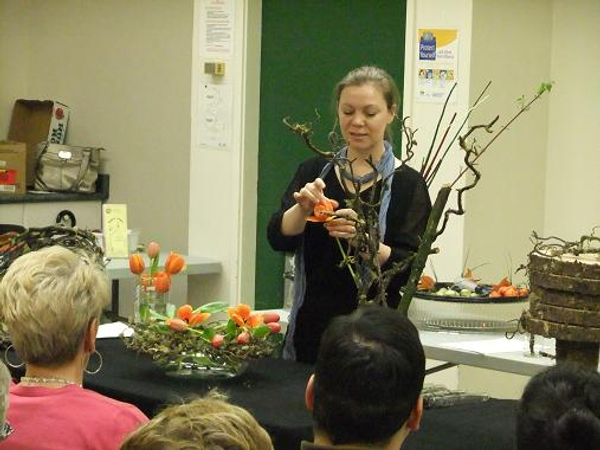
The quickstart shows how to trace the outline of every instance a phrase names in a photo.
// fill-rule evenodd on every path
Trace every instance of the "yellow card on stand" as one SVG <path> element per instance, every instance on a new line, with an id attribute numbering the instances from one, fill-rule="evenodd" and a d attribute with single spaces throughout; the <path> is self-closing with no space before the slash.
<path id="1" fill-rule="evenodd" d="M 127 208 L 126 204 L 104 204 L 102 207 L 102 219 L 104 239 L 105 251 L 106 256 L 110 258 L 128 258 L 128 243 Z"/>

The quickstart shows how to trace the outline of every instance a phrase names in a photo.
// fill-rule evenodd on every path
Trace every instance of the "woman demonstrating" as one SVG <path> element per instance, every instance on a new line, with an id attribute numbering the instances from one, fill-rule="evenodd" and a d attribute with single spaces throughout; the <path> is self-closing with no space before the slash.
<path id="1" fill-rule="evenodd" d="M 353 216 L 355 211 L 345 208 L 346 190 L 353 191 L 354 185 L 348 178 L 353 176 L 361 179 L 361 195 L 367 200 L 372 189 L 381 190 L 384 179 L 388 188 L 383 192 L 379 215 L 381 241 L 377 259 L 384 270 L 417 249 L 420 236 L 424 231 L 431 207 L 426 185 L 419 173 L 401 163 L 393 154 L 391 144 L 385 139 L 387 130 L 394 120 L 399 100 L 397 88 L 392 78 L 382 69 L 365 66 L 352 71 L 336 86 L 335 95 L 340 127 L 347 146 L 340 151 L 340 157 L 353 162 L 351 173 L 341 171 L 339 167 L 320 157 L 310 159 L 301 164 L 283 196 L 280 210 L 273 215 L 268 227 L 268 237 L 272 247 L 279 251 L 295 252 L 296 272 L 294 282 L 294 300 L 284 348 L 284 357 L 306 362 L 315 362 L 321 336 L 330 319 L 337 315 L 348 314 L 357 307 L 356 288 L 347 268 L 340 268 L 341 255 L 334 238 L 350 241 L 357 235 L 353 221 L 340 217 L 324 224 L 307 222 L 306 218 L 311 215 L 316 204 L 325 199 L 332 200 L 337 209 L 336 216 Z M 388 306 L 396 307 L 400 299 L 399 289 L 406 282 L 408 271 L 396 276 L 387 288 Z M 379 176 L 375 179 L 373 169 L 367 161 L 370 156 L 376 165 Z"/>
<path id="2" fill-rule="evenodd" d="M 149 419 L 134 406 L 111 399 L 82 387 L 83 374 L 95 349 L 95 339 L 102 310 L 109 300 L 108 282 L 103 271 L 91 260 L 62 247 L 55 246 L 22 255 L 11 265 L 0 283 L 0 312 L 7 327 L 15 350 L 26 366 L 26 372 L 20 383 L 10 388 L 8 419 L 15 431 L 6 442 L 0 442 L 0 448 L 21 449 L 117 449 L 125 436 Z M 99 368 L 102 360 L 97 356 L 90 365 L 90 371 Z"/>

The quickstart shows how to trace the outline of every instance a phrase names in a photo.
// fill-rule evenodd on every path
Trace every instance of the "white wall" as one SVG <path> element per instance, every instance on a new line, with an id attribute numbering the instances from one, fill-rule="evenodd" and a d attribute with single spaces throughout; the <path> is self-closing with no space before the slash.
<path id="1" fill-rule="evenodd" d="M 457 87 L 454 95 L 456 100 L 447 108 L 444 125 L 455 111 L 459 117 L 464 117 L 469 106 L 469 94 L 472 12 L 472 0 L 407 0 L 407 11 L 403 116 L 410 116 L 412 129 L 419 128 L 415 137 L 418 143 L 415 156 L 410 165 L 419 170 L 421 162 L 429 147 L 443 104 L 437 103 L 421 103 L 416 101 L 415 94 L 417 53 L 418 47 L 417 33 L 419 29 L 457 29 L 459 42 Z M 446 231 L 436 242 L 434 246 L 440 248 L 441 254 L 430 257 L 425 271 L 431 274 L 432 263 L 440 280 L 451 280 L 459 276 L 463 258 L 464 219 L 460 217 L 453 217 Z M 456 147 L 450 152 L 430 191 L 430 195 L 433 203 L 441 185 L 452 182 L 458 173 L 458 169 L 462 161 L 460 150 Z M 447 206 L 454 206 L 455 198 L 453 193 Z"/>
<path id="2" fill-rule="evenodd" d="M 592 227 L 600 225 L 600 62 L 600 0 L 581 0 L 573 2 L 554 0 L 553 5 L 552 28 L 551 77 L 556 83 L 550 99 L 550 109 L 548 127 L 547 170 L 545 174 L 545 199 L 544 234 L 557 235 L 573 240 L 591 231 Z"/>
<path id="3" fill-rule="evenodd" d="M 0 2 L 0 18 L 2 18 L 0 29 L 0 140 L 7 139 L 12 109 L 15 99 L 27 97 L 27 79 L 29 59 L 23 56 L 28 54 L 29 44 L 28 22 L 27 15 L 23 13 L 28 7 L 29 0 L 16 0 L 12 1 L 4 0 Z"/>
<path id="4" fill-rule="evenodd" d="M 421 103 L 416 101 L 415 95 L 417 78 L 415 73 L 418 55 L 418 45 L 417 34 L 419 29 L 457 29 L 459 42 L 458 57 L 458 85 L 455 91 L 455 100 L 447 109 L 445 124 L 454 112 L 463 117 L 469 106 L 469 91 L 472 15 L 472 0 L 455 0 L 451 2 L 444 0 L 407 0 L 407 12 L 403 106 L 403 116 L 411 116 L 411 126 L 419 129 L 415 137 L 419 145 L 410 166 L 418 169 L 429 147 L 443 104 Z M 445 233 L 436 241 L 435 246 L 441 248 L 441 253 L 431 258 L 424 272 L 431 273 L 432 261 L 439 280 L 452 280 L 458 276 L 462 266 L 463 250 L 464 220 L 459 217 L 453 217 Z M 441 185 L 453 181 L 458 172 L 462 157 L 457 147 L 450 153 L 444 165 L 436 177 L 436 181 L 430 190 L 430 195 L 433 203 Z M 458 368 L 451 368 L 427 377 L 426 383 L 440 383 L 452 388 L 458 388 Z M 442 362 L 427 360 L 428 369 Z M 456 196 L 452 195 L 447 206 L 452 206 Z"/>
<path id="5" fill-rule="evenodd" d="M 23 1 L 1 0 L 0 57 L 0 131 L 7 130 L 12 104 L 17 97 L 61 100 L 72 108 L 72 113 L 67 134 L 67 143 L 78 145 L 96 145 L 106 147 L 106 170 L 111 176 L 110 202 L 128 204 L 129 226 L 142 229 L 142 240 L 156 240 L 166 249 L 187 252 L 189 185 L 192 22 L 193 0 L 176 1 L 154 0 L 67 0 L 55 1 L 35 0 Z M 174 279 L 173 298 L 178 303 L 185 297 L 186 285 L 185 276 Z M 130 300 L 133 296 L 133 287 L 123 283 L 122 294 Z M 131 306 L 126 302 L 120 313 L 129 315 Z"/>
<path id="6" fill-rule="evenodd" d="M 549 99 L 546 95 L 512 125 L 509 130 L 499 137 L 479 161 L 482 178 L 477 187 L 468 193 L 465 225 L 464 248 L 469 254 L 469 267 L 485 264 L 475 272 L 486 282 L 497 282 L 505 276 L 512 277 L 514 282 L 526 281 L 524 270 L 515 275 L 514 270 L 521 264 L 526 264 L 531 245 L 529 241 L 532 230 L 542 231 L 543 223 Z M 473 4 L 473 31 L 471 67 L 471 103 L 475 99 L 484 85 L 491 80 L 490 97 L 472 116 L 471 124 L 486 123 L 497 114 L 501 117 L 494 129 L 499 130 L 519 109 L 516 99 L 522 95 L 532 99 L 540 83 L 550 79 L 550 55 L 552 42 L 552 2 L 509 0 L 498 2 L 483 0 L 475 0 Z M 482 134 L 482 143 L 490 139 Z"/>
<path id="7" fill-rule="evenodd" d="M 203 0 L 197 0 L 195 4 L 192 97 L 192 139 L 190 173 L 189 236 L 189 253 L 212 257 L 222 262 L 222 275 L 190 279 L 189 289 L 190 299 L 193 303 L 203 303 L 217 300 L 254 305 L 254 289 L 258 156 L 258 119 L 259 115 L 261 2 L 247 0 L 235 2 L 235 26 L 232 58 L 222 58 L 226 65 L 225 76 L 218 80 L 201 72 L 204 62 L 213 59 L 202 56 L 202 50 L 199 46 L 199 22 Z M 201 119 L 197 109 L 202 107 L 199 96 L 199 83 L 217 83 L 231 87 L 233 96 L 232 146 L 225 150 L 199 148 L 197 128 Z"/>

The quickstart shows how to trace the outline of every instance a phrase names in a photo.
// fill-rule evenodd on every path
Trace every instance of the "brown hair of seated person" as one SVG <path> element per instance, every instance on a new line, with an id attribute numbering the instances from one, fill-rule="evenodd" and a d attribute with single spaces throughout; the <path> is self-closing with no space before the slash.
<path id="1" fill-rule="evenodd" d="M 121 446 L 119 450 L 272 450 L 273 446 L 269 436 L 248 411 L 240 407 L 227 403 L 226 397 L 214 392 L 205 397 L 195 400 L 187 404 L 176 405 L 168 407 L 150 421 L 127 437 Z"/>

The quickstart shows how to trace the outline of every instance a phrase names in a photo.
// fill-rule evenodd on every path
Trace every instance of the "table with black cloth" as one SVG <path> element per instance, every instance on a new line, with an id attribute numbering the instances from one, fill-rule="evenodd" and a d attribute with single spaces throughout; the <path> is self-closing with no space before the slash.
<path id="1" fill-rule="evenodd" d="M 304 403 L 304 394 L 307 381 L 312 371 L 312 366 L 279 359 L 265 359 L 251 362 L 245 372 L 236 379 L 215 381 L 175 378 L 168 376 L 147 357 L 125 349 L 121 339 L 103 339 L 97 341 L 97 349 L 103 356 L 104 363 L 101 371 L 95 375 L 85 375 L 84 386 L 113 398 L 135 404 L 149 416 L 154 416 L 167 403 L 179 403 L 202 395 L 215 387 L 228 395 L 230 402 L 248 409 L 272 437 L 276 450 L 298 450 L 301 440 L 312 440 L 312 421 Z M 442 449 L 447 450 L 509 450 L 514 448 L 515 415 L 516 401 L 491 399 L 485 403 L 468 404 L 424 411 L 420 431 L 410 434 L 402 450 Z"/>

